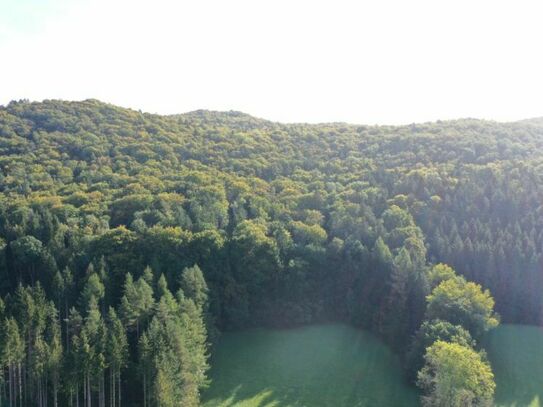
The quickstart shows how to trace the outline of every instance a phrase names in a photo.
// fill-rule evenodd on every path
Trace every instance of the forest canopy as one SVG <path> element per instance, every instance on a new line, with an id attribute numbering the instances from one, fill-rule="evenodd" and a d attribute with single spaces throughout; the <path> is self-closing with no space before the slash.
<path id="1" fill-rule="evenodd" d="M 477 343 L 484 332 L 502 322 L 543 324 L 543 205 L 543 127 L 540 121 L 501 123 L 471 119 L 400 126 L 370 126 L 342 124 L 280 124 L 234 112 L 199 111 L 163 117 L 93 101 L 69 102 L 50 100 L 39 103 L 18 100 L 0 108 L 0 298 L 3 399 L 46 406 L 47 400 L 67 406 L 79 402 L 118 405 L 125 399 L 145 406 L 198 405 L 199 391 L 206 386 L 210 352 L 221 331 L 259 326 L 285 327 L 322 321 L 343 321 L 374 332 L 405 357 L 409 376 L 427 388 L 430 381 L 440 379 L 442 365 L 457 357 L 481 368 L 473 374 L 486 384 L 481 392 L 466 388 L 463 396 L 486 402 L 495 388 Z"/>

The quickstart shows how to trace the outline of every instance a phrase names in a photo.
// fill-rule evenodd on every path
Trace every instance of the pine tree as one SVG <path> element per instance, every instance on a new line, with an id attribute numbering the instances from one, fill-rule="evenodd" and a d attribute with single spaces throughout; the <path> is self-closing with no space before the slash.
<path id="1" fill-rule="evenodd" d="M 146 321 L 148 320 L 154 306 L 153 291 L 151 287 L 143 278 L 138 279 L 138 281 L 134 282 L 131 274 L 127 272 L 124 288 L 124 294 L 121 300 L 121 315 L 126 326 L 133 328 L 135 327 L 137 338 L 139 338 L 141 325 L 145 325 Z"/>
<path id="2" fill-rule="evenodd" d="M 161 406 L 175 406 L 180 405 L 190 407 L 199 405 L 199 390 L 206 385 L 207 357 L 207 335 L 201 308 L 196 305 L 192 299 L 185 298 L 182 290 L 179 291 L 178 300 L 174 298 L 168 288 L 165 277 L 161 276 L 157 284 L 157 295 L 159 299 L 155 307 L 155 313 L 147 329 L 140 338 L 138 348 L 140 369 L 143 380 L 144 406 L 156 405 Z"/>
<path id="3" fill-rule="evenodd" d="M 121 407 L 121 370 L 125 367 L 128 356 L 128 344 L 125 330 L 114 309 L 110 307 L 108 317 L 108 336 L 107 357 L 109 365 L 110 375 L 110 407 Z"/>
<path id="4" fill-rule="evenodd" d="M 1 334 L 0 347 L 2 364 L 8 369 L 9 395 L 9 403 L 10 407 L 16 406 L 18 402 L 22 406 L 23 391 L 22 393 L 21 369 L 24 358 L 24 341 L 22 337 L 16 320 L 12 317 L 5 319 L 3 332 Z"/>
<path id="5" fill-rule="evenodd" d="M 98 401 L 100 407 L 105 406 L 104 372 L 107 367 L 105 354 L 107 345 L 107 341 L 105 325 L 100 313 L 96 299 L 91 295 L 86 317 L 77 342 L 78 357 L 81 371 L 83 374 L 83 385 L 85 405 L 91 407 L 93 398 L 93 391 L 96 386 L 98 387 Z"/>
<path id="6" fill-rule="evenodd" d="M 58 407 L 58 395 L 60 384 L 60 377 L 63 355 L 63 351 L 61 333 L 60 323 L 58 319 L 58 313 L 51 303 L 48 323 L 48 327 L 46 333 L 46 339 L 48 351 L 47 369 L 49 377 L 51 378 L 53 387 L 53 403 L 54 407 Z"/>
<path id="7" fill-rule="evenodd" d="M 207 332 L 201 309 L 190 299 L 186 299 L 180 302 L 181 316 L 181 330 L 183 334 L 187 349 L 183 365 L 183 395 L 187 406 L 198 406 L 200 391 L 208 385 L 206 373 L 209 368 L 208 361 L 208 355 Z"/>
<path id="8" fill-rule="evenodd" d="M 80 302 L 82 309 L 88 309 L 92 296 L 99 303 L 104 298 L 105 292 L 105 288 L 103 284 L 99 275 L 93 271 L 89 275 L 86 282 L 81 295 Z M 91 267 L 89 265 L 89 270 Z"/>
<path id="9" fill-rule="evenodd" d="M 83 369 L 83 356 L 81 347 L 82 343 L 81 337 L 81 333 L 83 325 L 83 319 L 77 310 L 72 307 L 69 312 L 69 316 L 66 322 L 67 335 L 70 339 L 68 343 L 67 352 L 67 356 L 64 361 L 65 382 L 69 395 L 70 405 L 73 406 L 73 401 L 75 397 L 75 404 L 79 407 L 79 392 L 83 379 L 82 373 Z"/>
<path id="10" fill-rule="evenodd" d="M 219 334 L 218 330 L 215 325 L 215 320 L 209 309 L 209 290 L 202 270 L 195 264 L 193 267 L 184 269 L 181 276 L 180 288 L 185 296 L 193 301 L 194 303 L 199 309 L 204 319 L 209 342 L 213 344 L 217 341 Z"/>
<path id="11" fill-rule="evenodd" d="M 407 333 L 408 320 L 407 319 L 407 304 L 409 288 L 409 275 L 413 268 L 408 250 L 403 247 L 394 260 L 393 268 L 389 284 L 390 284 L 388 293 L 383 302 L 380 313 L 380 331 L 383 335 L 394 347 L 398 347 L 400 344 L 399 340 Z"/>
<path id="12" fill-rule="evenodd" d="M 142 376 L 143 386 L 143 407 L 149 407 L 151 404 L 151 391 L 149 387 L 149 383 L 151 378 L 152 350 L 147 332 L 144 332 L 141 336 L 138 345 L 138 365 L 140 372 Z"/>
<path id="13" fill-rule="evenodd" d="M 176 317 L 179 309 L 178 304 L 169 289 L 164 275 L 161 275 L 158 281 L 157 286 L 157 296 L 159 300 L 155 306 L 155 317 L 165 322 L 168 318 Z"/>
<path id="14" fill-rule="evenodd" d="M 181 276 L 180 286 L 186 297 L 192 299 L 196 305 L 203 311 L 206 312 L 208 308 L 208 294 L 209 290 L 204 277 L 203 273 L 196 263 L 193 267 L 187 268 L 184 269 Z"/>

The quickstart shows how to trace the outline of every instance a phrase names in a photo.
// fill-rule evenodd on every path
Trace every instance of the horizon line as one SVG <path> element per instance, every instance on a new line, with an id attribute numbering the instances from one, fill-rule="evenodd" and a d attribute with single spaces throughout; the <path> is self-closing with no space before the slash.
<path id="1" fill-rule="evenodd" d="M 46 98 L 39 100 L 34 100 L 26 98 L 16 99 L 12 99 L 8 102 L 0 105 L 0 109 L 7 108 L 10 104 L 15 103 L 43 104 L 47 102 L 75 103 L 96 102 L 114 107 L 150 115 L 164 117 L 168 117 L 188 115 L 199 112 L 220 113 L 237 113 L 248 116 L 255 119 L 277 124 L 290 125 L 308 125 L 312 126 L 327 125 L 340 125 L 357 126 L 380 127 L 403 127 L 417 125 L 438 124 L 448 122 L 469 121 L 469 120 L 502 124 L 512 124 L 533 121 L 543 119 L 543 115 L 513 120 L 501 120 L 467 116 L 461 117 L 442 119 L 437 119 L 417 122 L 417 121 L 401 123 L 402 124 L 378 123 L 371 124 L 365 123 L 359 123 L 339 120 L 337 121 L 317 121 L 313 122 L 305 121 L 285 121 L 268 119 L 257 115 L 240 110 L 234 109 L 230 109 L 224 110 L 208 108 L 200 108 L 183 112 L 173 113 L 163 113 L 147 111 L 142 109 L 109 102 L 96 98 L 92 97 L 78 100 L 57 98 Z"/>

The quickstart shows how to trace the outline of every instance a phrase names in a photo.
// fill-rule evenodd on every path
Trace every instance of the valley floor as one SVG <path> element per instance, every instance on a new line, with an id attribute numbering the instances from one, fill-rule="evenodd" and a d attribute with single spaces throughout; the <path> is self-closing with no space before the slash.
<path id="1" fill-rule="evenodd" d="M 495 404 L 500 407 L 543 407 L 543 328 L 534 326 L 516 325 L 503 325 L 490 332 L 485 341 L 484 346 L 487 351 L 496 379 L 496 385 Z"/>
<path id="2" fill-rule="evenodd" d="M 343 325 L 318 325 L 286 330 L 252 330 L 224 334 L 214 354 L 210 376 L 213 383 L 203 395 L 203 407 L 291 407 L 314 406 L 360 407 L 380 406 L 393 407 L 419 406 L 417 390 L 405 383 L 398 358 L 377 338 L 369 333 Z M 518 325 L 502 325 L 488 335 L 484 344 L 494 372 L 497 385 L 495 402 L 498 407 L 543 407 L 543 328 Z"/>
<path id="3" fill-rule="evenodd" d="M 366 332 L 342 325 L 317 325 L 288 330 L 255 330 L 224 334 L 212 360 L 211 387 L 203 394 L 204 407 L 292 407 L 311 406 L 368 407 L 372 406 L 409 407 L 418 405 L 418 392 L 404 381 L 399 360 L 378 338 Z"/>

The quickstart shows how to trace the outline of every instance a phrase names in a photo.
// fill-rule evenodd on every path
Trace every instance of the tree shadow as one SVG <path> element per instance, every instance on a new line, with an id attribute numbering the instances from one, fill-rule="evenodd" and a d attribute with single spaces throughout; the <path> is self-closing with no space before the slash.
<path id="1" fill-rule="evenodd" d="M 487 351 L 495 376 L 496 385 L 495 404 L 500 407 L 543 407 L 543 329 L 539 327 L 518 325 L 504 325 L 489 333 L 483 344 Z"/>
<path id="2" fill-rule="evenodd" d="M 286 331 L 259 331 L 228 334 L 213 358 L 211 376 L 215 381 L 203 395 L 203 407 L 296 407 L 311 406 L 366 407 L 374 406 L 401 407 L 418 406 L 418 392 L 403 381 L 402 371 L 398 358 L 375 337 L 365 332 L 341 325 L 329 325 L 300 328 Z"/>
<path id="3" fill-rule="evenodd" d="M 418 406 L 418 398 L 411 398 L 410 396 L 408 400 L 397 398 L 389 404 L 381 398 L 377 401 L 374 396 L 363 397 L 357 392 L 347 393 L 341 400 L 333 400 L 325 396 L 318 401 L 318 396 L 312 396 L 301 394 L 295 391 L 286 392 L 282 389 L 265 389 L 259 390 L 253 389 L 249 389 L 245 386 L 239 385 L 227 396 L 220 396 L 216 398 L 207 398 L 202 405 L 205 407 L 300 407 L 321 406 L 354 407 L 373 407 L 377 405 L 382 406 L 391 407 Z"/>

